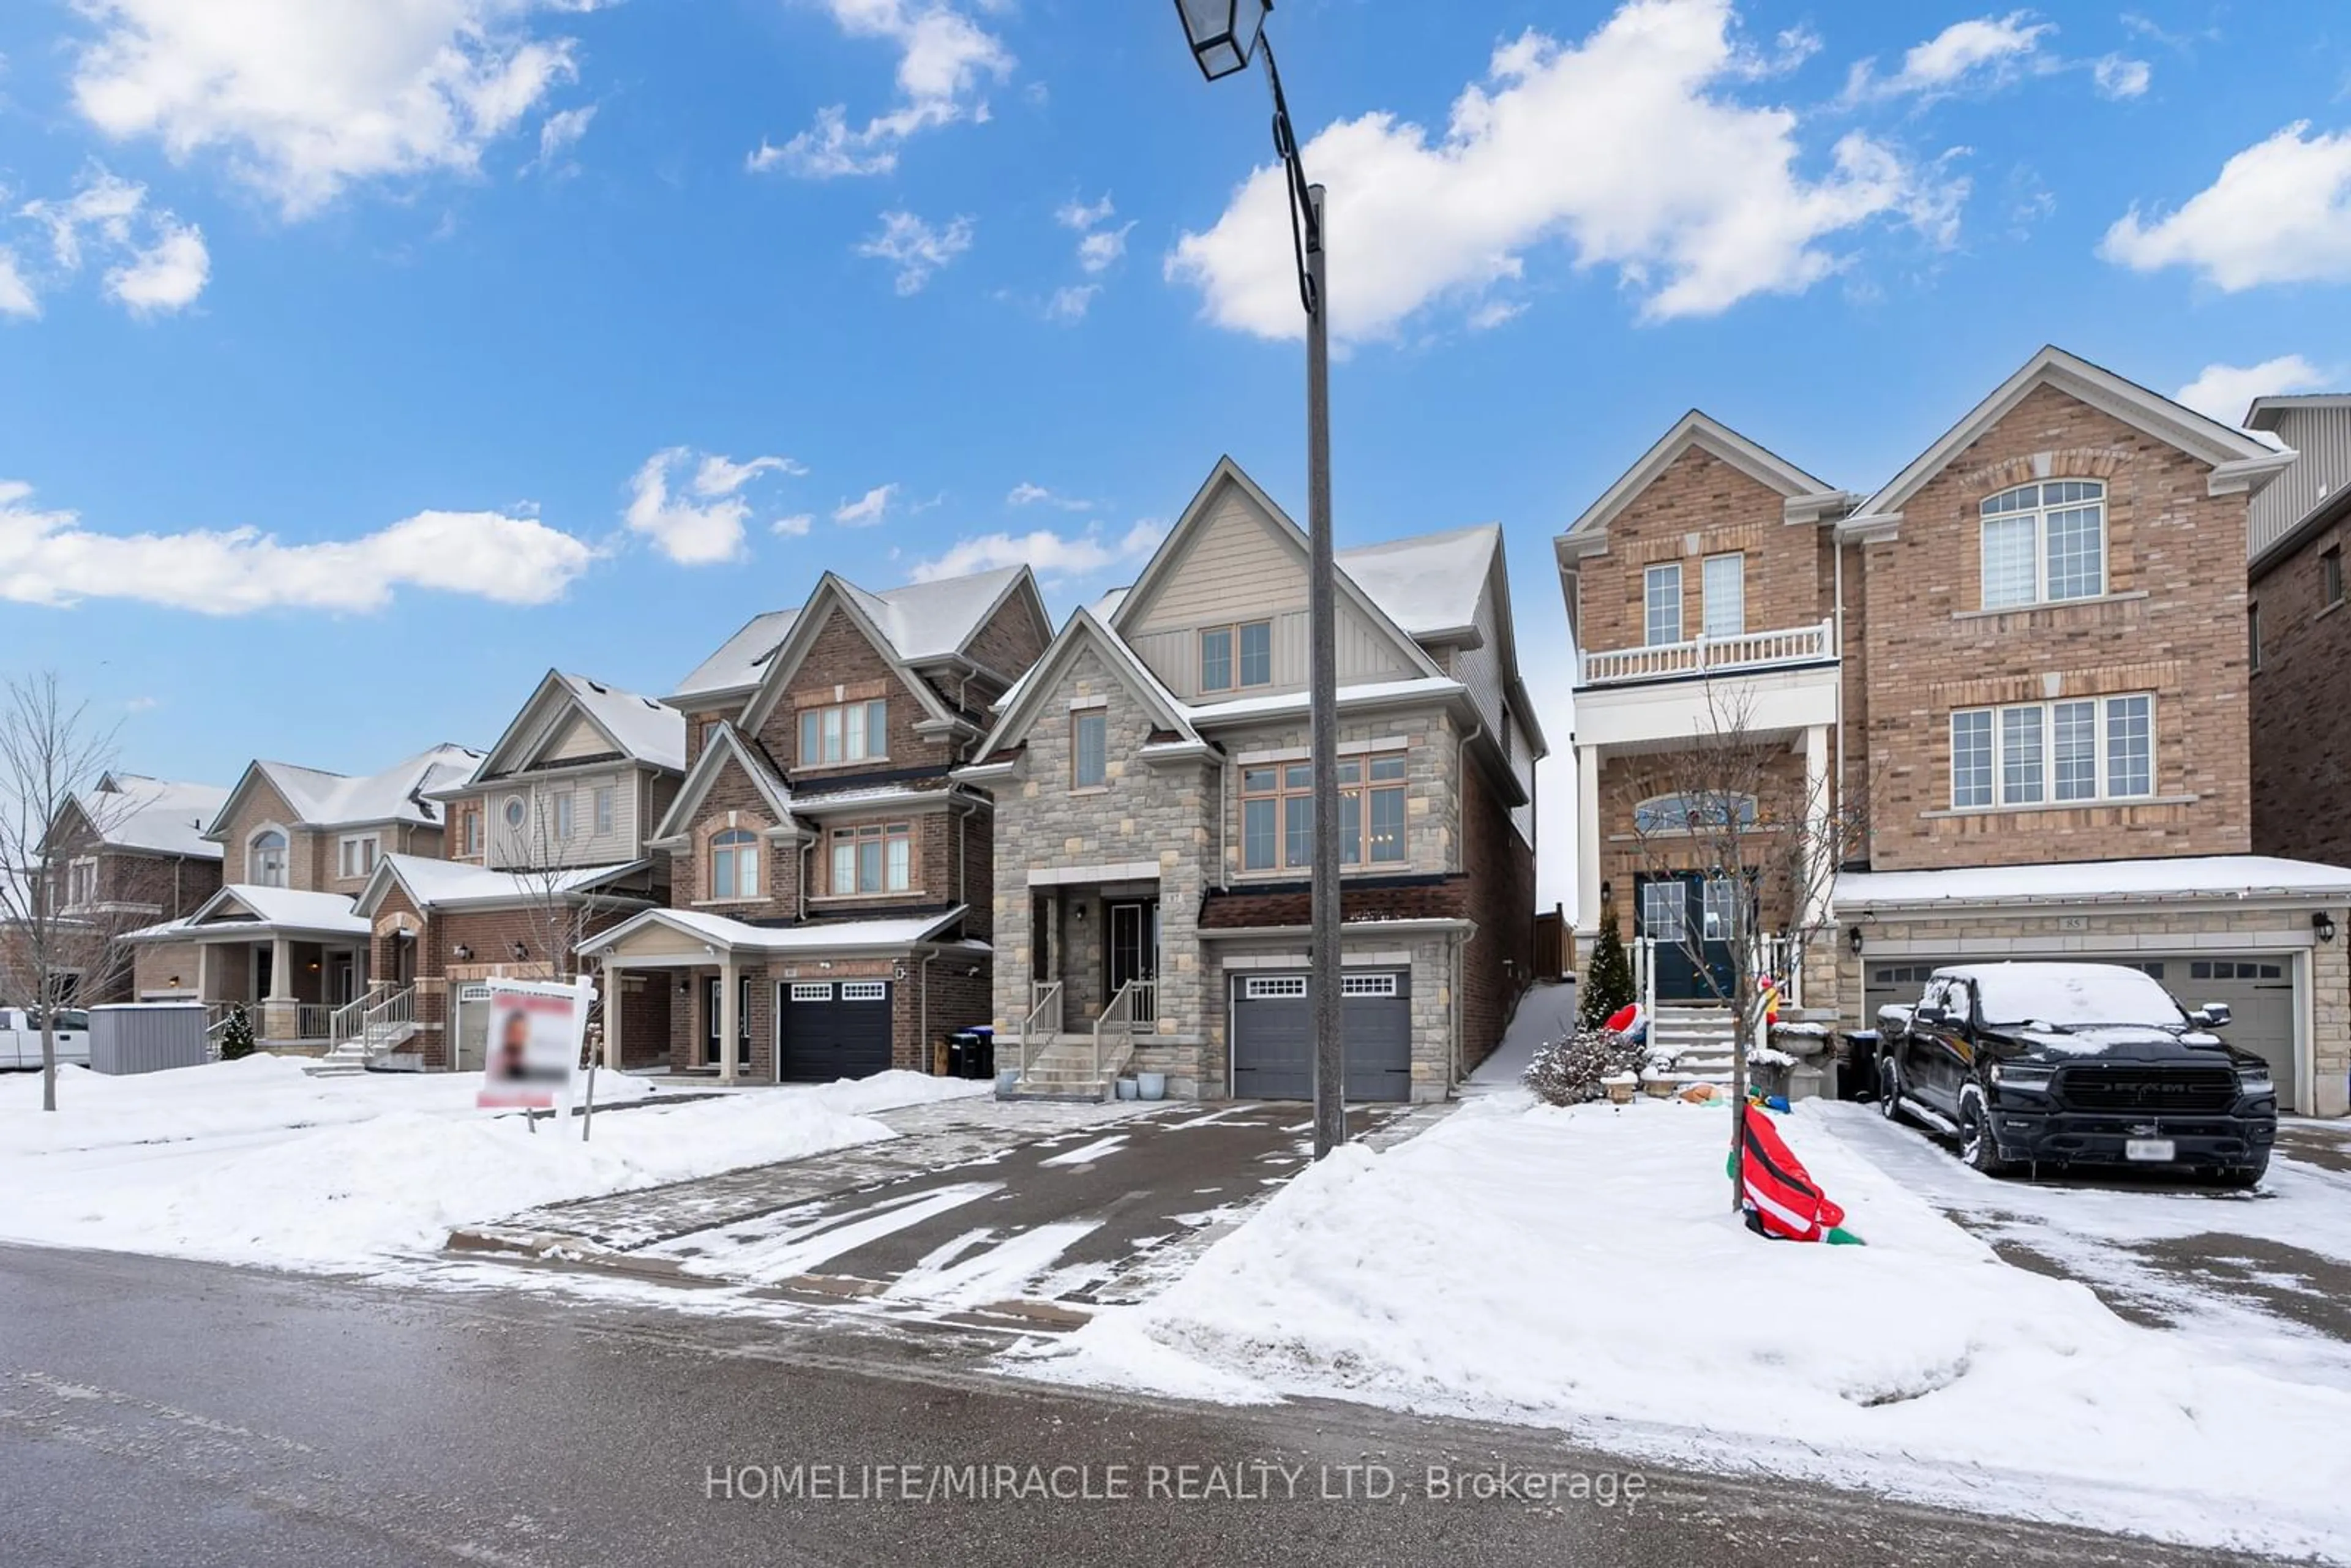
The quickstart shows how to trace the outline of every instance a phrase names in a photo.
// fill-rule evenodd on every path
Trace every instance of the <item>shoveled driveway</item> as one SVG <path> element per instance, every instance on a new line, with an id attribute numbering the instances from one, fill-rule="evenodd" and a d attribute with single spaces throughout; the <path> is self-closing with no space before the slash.
<path id="1" fill-rule="evenodd" d="M 515 1251 L 559 1263 L 687 1284 L 741 1286 L 807 1304 L 852 1308 L 867 1314 L 1021 1331 L 1073 1327 L 1097 1306 L 1144 1299 L 1309 1162 L 1309 1109 L 1296 1104 L 1063 1106 L 963 1101 L 884 1116 L 903 1135 L 888 1142 L 670 1186 L 545 1207 L 455 1239 L 459 1248 Z M 1385 1106 L 1352 1111 L 1351 1132 L 1382 1141 L 1407 1133 L 1444 1109 Z"/>

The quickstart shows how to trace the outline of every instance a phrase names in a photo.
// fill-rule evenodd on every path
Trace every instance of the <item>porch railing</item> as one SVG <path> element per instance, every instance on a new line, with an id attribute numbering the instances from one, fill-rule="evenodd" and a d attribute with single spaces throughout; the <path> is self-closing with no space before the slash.
<path id="1" fill-rule="evenodd" d="M 1768 977 L 1778 983 L 1784 1008 L 1799 1008 L 1804 1006 L 1801 945 L 1792 935 L 1767 935 L 1755 937 L 1749 967 L 1750 977 Z M 1689 956 L 1684 943 L 1638 936 L 1627 946 L 1635 989 L 1646 1013 L 1654 1016 L 1659 1000 L 1657 992 L 1658 950 L 1662 948 Z M 1696 1006 L 1729 1005 L 1729 999 L 1715 996 L 1711 986 L 1701 981 L 1689 1003 Z"/>
<path id="2" fill-rule="evenodd" d="M 295 1004 L 296 1030 L 294 1038 L 304 1040 L 323 1040 L 329 1038 L 334 1009 L 329 1004 L 299 1002 Z"/>
<path id="3" fill-rule="evenodd" d="M 1138 997 L 1148 993 L 1150 982 L 1130 981 L 1121 986 L 1094 1022 L 1092 1030 L 1093 1076 L 1096 1082 L 1104 1082 L 1123 1066 L 1134 1052 Z"/>
<path id="4" fill-rule="evenodd" d="M 1129 988 L 1134 992 L 1133 1022 L 1137 1025 L 1155 1025 L 1157 1021 L 1155 978 L 1143 978 L 1130 982 Z"/>
<path id="5" fill-rule="evenodd" d="M 412 986 L 385 990 L 364 1007 L 358 1040 L 371 1060 L 403 1042 L 415 1020 L 415 988 Z"/>
<path id="6" fill-rule="evenodd" d="M 1727 637 L 1702 637 L 1671 643 L 1586 652 L 1581 654 L 1578 685 L 1586 686 L 1827 660 L 1836 655 L 1833 621 L 1824 620 L 1813 625 L 1744 633 Z"/>
<path id="7" fill-rule="evenodd" d="M 1033 1005 L 1022 1026 L 1020 1040 L 1020 1071 L 1025 1080 L 1040 1054 L 1054 1043 L 1059 1032 L 1064 983 L 1056 981 L 1032 984 Z"/>

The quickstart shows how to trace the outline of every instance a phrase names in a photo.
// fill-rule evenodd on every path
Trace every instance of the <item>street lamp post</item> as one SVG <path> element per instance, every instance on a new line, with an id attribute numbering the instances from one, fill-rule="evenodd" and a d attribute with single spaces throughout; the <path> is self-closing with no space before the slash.
<path id="1" fill-rule="evenodd" d="M 1273 135 L 1289 196 L 1294 252 L 1307 326 L 1308 504 L 1310 543 L 1310 755 L 1311 773 L 1311 983 L 1313 1028 L 1314 1154 L 1318 1160 L 1346 1141 L 1340 937 L 1341 902 L 1335 653 L 1335 601 L 1328 408 L 1328 328 L 1325 284 L 1323 188 L 1308 183 L 1283 94 L 1272 46 L 1261 34 L 1272 0 L 1176 0 L 1193 55 L 1209 81 L 1246 69 L 1253 55 L 1262 59 L 1273 103 Z"/>

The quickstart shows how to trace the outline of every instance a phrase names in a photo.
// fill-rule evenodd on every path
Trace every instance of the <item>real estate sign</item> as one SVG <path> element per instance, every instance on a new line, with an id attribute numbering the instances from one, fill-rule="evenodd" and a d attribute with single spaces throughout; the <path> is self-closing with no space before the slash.
<path id="1" fill-rule="evenodd" d="M 571 1104 L 584 1034 L 590 989 L 587 981 L 572 984 L 496 980 L 489 982 L 487 1052 L 478 1103 L 483 1107 L 545 1109 Z"/>

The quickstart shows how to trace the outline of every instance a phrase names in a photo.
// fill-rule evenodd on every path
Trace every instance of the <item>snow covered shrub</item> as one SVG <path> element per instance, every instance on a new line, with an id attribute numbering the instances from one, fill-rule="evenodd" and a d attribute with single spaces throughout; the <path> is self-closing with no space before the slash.
<path id="1" fill-rule="evenodd" d="M 1604 904 L 1600 929 L 1592 948 L 1579 998 L 1579 1021 L 1585 1030 L 1599 1030 L 1612 1015 L 1636 999 L 1628 956 L 1621 939 L 1614 906 Z"/>
<path id="2" fill-rule="evenodd" d="M 250 1056 L 256 1049 L 256 1040 L 251 1021 L 245 1009 L 240 1007 L 234 1009 L 221 1033 L 218 1056 L 224 1061 L 241 1060 Z"/>
<path id="3" fill-rule="evenodd" d="M 1618 1072 L 1637 1071 L 1643 1061 L 1643 1048 L 1614 1030 L 1580 1028 L 1573 1037 L 1547 1045 L 1536 1053 L 1521 1081 L 1542 1100 L 1555 1105 L 1571 1105 L 1605 1099 L 1604 1079 Z"/>

